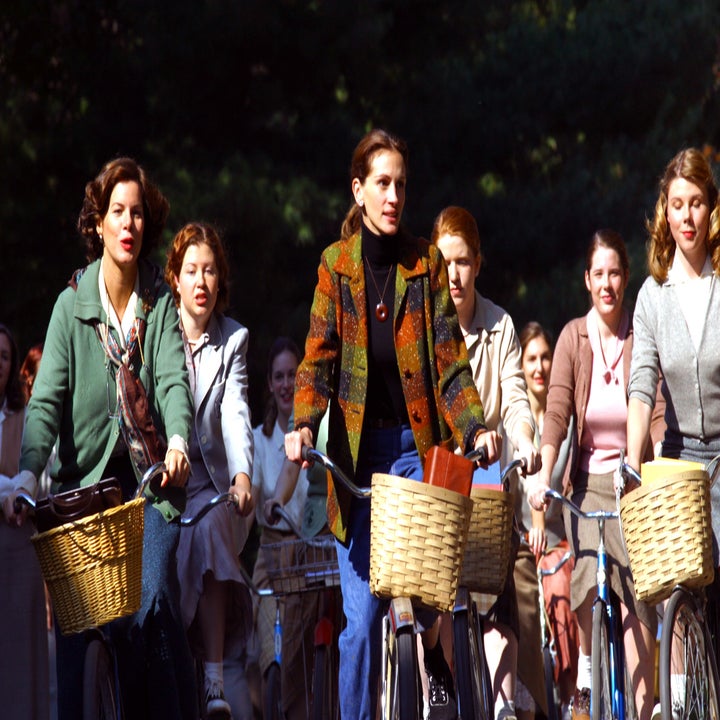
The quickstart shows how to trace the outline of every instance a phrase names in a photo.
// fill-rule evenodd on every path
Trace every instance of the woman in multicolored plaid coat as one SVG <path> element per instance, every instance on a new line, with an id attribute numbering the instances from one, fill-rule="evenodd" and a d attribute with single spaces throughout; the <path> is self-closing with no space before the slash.
<path id="1" fill-rule="evenodd" d="M 432 445 L 454 442 L 466 451 L 485 444 L 491 462 L 498 457 L 499 443 L 496 433 L 487 431 L 449 288 L 447 271 L 440 252 L 424 240 L 413 237 L 400 224 L 405 198 L 407 150 L 404 142 L 382 130 L 373 130 L 362 139 L 353 155 L 350 172 L 354 203 L 343 224 L 341 239 L 322 253 L 303 362 L 297 372 L 294 408 L 295 430 L 286 436 L 286 452 L 291 461 L 300 462 L 302 445 L 312 446 L 322 415 L 330 404 L 328 454 L 360 485 L 369 485 L 373 471 L 421 480 L 425 454 Z M 328 522 L 337 539 L 346 626 L 340 640 L 341 713 L 343 718 L 374 718 L 380 657 L 381 617 L 387 605 L 369 591 L 369 501 L 353 499 L 343 488 L 331 485 L 328 495 Z M 431 718 L 456 717 L 451 678 L 438 644 L 436 630 L 425 634 Z"/>

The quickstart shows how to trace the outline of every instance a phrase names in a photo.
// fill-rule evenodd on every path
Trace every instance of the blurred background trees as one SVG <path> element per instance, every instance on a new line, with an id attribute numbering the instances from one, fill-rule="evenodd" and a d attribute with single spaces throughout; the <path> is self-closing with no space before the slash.
<path id="1" fill-rule="evenodd" d="M 18 4 L 5 0 L 0 9 L 0 247 L 4 280 L 0 296 L 0 319 L 13 329 L 23 351 L 43 338 L 54 300 L 85 255 L 74 228 L 85 184 L 110 157 L 128 153 L 144 165 L 172 203 L 166 241 L 186 221 L 199 218 L 218 225 L 231 253 L 233 286 L 230 313 L 250 328 L 251 397 L 255 423 L 260 420 L 266 353 L 274 336 L 285 333 L 303 343 L 320 251 L 335 239 L 351 198 L 347 170 L 353 147 L 367 128 L 381 125 L 403 136 L 410 146 L 410 173 L 405 222 L 415 233 L 428 236 L 436 213 L 447 204 L 465 205 L 477 216 L 487 261 L 478 281 L 480 291 L 510 311 L 518 327 L 531 318 L 542 321 L 556 334 L 568 319 L 584 312 L 587 302 L 582 277 L 586 244 L 595 228 L 612 226 L 624 234 L 634 262 L 629 305 L 644 277 L 644 220 L 652 210 L 659 175 L 672 154 L 688 144 L 703 147 L 715 163 L 720 157 L 720 8 L 715 0 L 631 2 L 623 0 L 365 0 L 144 0 L 38 0 Z"/>

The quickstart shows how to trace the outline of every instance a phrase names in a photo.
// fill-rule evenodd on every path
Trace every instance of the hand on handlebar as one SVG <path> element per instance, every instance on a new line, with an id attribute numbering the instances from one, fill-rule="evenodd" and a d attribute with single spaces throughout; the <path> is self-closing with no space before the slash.
<path id="1" fill-rule="evenodd" d="M 167 469 L 163 476 L 161 483 L 162 488 L 168 485 L 179 487 L 185 487 L 189 478 L 190 466 L 187 458 L 184 453 L 176 449 L 168 449 L 164 461 L 165 465 Z"/>
<path id="2" fill-rule="evenodd" d="M 2 508 L 4 516 L 8 525 L 12 527 L 22 527 L 27 517 L 28 508 L 26 504 L 22 503 L 18 500 L 18 494 L 24 490 L 20 488 L 11 492 L 5 498 L 2 503 Z"/>
<path id="3" fill-rule="evenodd" d="M 248 476 L 244 473 L 239 473 L 234 477 L 234 482 L 229 489 L 229 493 L 235 497 L 235 506 L 238 513 L 243 517 L 247 517 L 254 510 L 254 500 L 252 494 L 251 484 Z"/>
<path id="4" fill-rule="evenodd" d="M 301 465 L 303 469 L 309 468 L 312 464 L 302 458 L 302 450 L 303 446 L 314 447 L 313 442 L 312 432 L 309 427 L 304 426 L 299 430 L 295 430 L 285 435 L 285 452 L 288 459 L 293 462 Z"/>
<path id="5" fill-rule="evenodd" d="M 524 466 L 521 471 L 523 476 L 532 475 L 536 474 L 541 469 L 542 463 L 540 454 L 534 443 L 528 439 L 522 436 L 517 442 L 517 447 L 516 456 L 524 460 Z"/>
<path id="6" fill-rule="evenodd" d="M 274 498 L 270 498 L 265 501 L 263 508 L 263 515 L 267 523 L 274 526 L 280 519 L 280 517 L 278 513 L 273 510 L 281 504 Z"/>
<path id="7" fill-rule="evenodd" d="M 546 480 L 539 475 L 529 481 L 526 491 L 526 495 L 529 503 L 533 509 L 544 512 L 547 508 L 549 502 L 546 496 L 546 492 L 550 489 Z"/>
<path id="8" fill-rule="evenodd" d="M 486 430 L 479 433 L 475 441 L 474 449 L 478 449 L 484 447 L 486 451 L 486 459 L 480 462 L 481 467 L 486 468 L 498 460 L 500 456 L 502 445 L 502 440 L 499 434 L 495 431 L 490 431 Z"/>

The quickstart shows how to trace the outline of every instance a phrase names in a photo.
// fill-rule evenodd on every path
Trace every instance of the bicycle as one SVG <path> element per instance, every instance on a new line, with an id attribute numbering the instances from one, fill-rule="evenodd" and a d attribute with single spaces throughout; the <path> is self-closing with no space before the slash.
<path id="1" fill-rule="evenodd" d="M 625 691 L 632 686 L 627 675 L 623 642 L 619 630 L 621 623 L 617 598 L 611 596 L 607 580 L 608 564 L 604 538 L 606 521 L 619 518 L 619 511 L 600 511 L 584 512 L 573 502 L 555 490 L 550 489 L 545 492 L 545 498 L 562 502 L 579 520 L 594 520 L 598 523 L 599 537 L 597 552 L 597 594 L 592 607 L 591 664 L 592 671 L 590 708 L 592 720 L 623 720 L 635 717 L 633 693 Z"/>
<path id="2" fill-rule="evenodd" d="M 571 551 L 567 550 L 556 564 L 548 568 L 544 568 L 538 563 L 537 567 L 539 612 L 540 618 L 540 636 L 543 658 L 543 667 L 545 687 L 548 710 L 548 720 L 561 720 L 561 701 L 557 684 L 555 680 L 555 670 L 558 662 L 554 636 L 545 601 L 543 578 L 555 575 L 572 557 Z M 549 550 L 545 554 L 553 551 Z"/>
<path id="3" fill-rule="evenodd" d="M 715 644 L 711 635 L 705 611 L 707 600 L 700 588 L 707 578 L 699 578 L 697 583 L 686 582 L 674 583 L 673 574 L 677 569 L 667 568 L 672 585 L 665 607 L 660 639 L 659 678 L 660 712 L 663 720 L 718 720 L 720 716 L 720 681 L 718 673 Z M 642 477 L 621 459 L 619 472 L 624 481 L 632 481 L 642 486 Z M 713 482 L 720 466 L 716 466 L 709 485 Z M 700 520 L 696 515 L 692 520 L 696 525 Z"/>
<path id="4" fill-rule="evenodd" d="M 468 585 L 460 585 L 452 612 L 453 634 L 453 649 L 458 709 L 461 720 L 494 720 L 494 692 L 484 648 L 484 625 L 490 610 L 485 613 L 481 612 Z M 509 492 L 509 475 L 515 470 L 524 466 L 524 461 L 519 459 L 513 461 L 502 470 L 500 479 L 504 494 Z M 510 547 L 509 538 L 506 538 L 505 548 L 498 553 L 499 567 L 504 571 L 508 569 Z M 466 551 L 466 560 L 469 553 L 484 555 L 487 562 L 488 548 L 474 548 L 470 537 Z M 484 522 L 477 513 L 483 511 L 475 505 L 473 513 L 473 521 Z M 483 453 L 472 453 L 472 459 L 483 459 Z M 508 510 L 512 518 L 512 506 L 508 494 L 506 498 L 508 503 Z M 503 581 L 494 590 L 502 591 Z M 494 509 L 490 509 L 490 513 L 494 515 Z M 482 587 L 482 592 L 489 588 Z M 504 527 L 500 532 L 506 532 Z"/>
<path id="5" fill-rule="evenodd" d="M 278 564 L 268 568 L 269 588 L 259 588 L 243 567 L 241 571 L 248 586 L 258 597 L 272 597 L 275 601 L 274 644 L 274 658 L 267 671 L 266 686 L 263 695 L 263 716 L 265 720 L 279 720 L 283 718 L 281 678 L 283 629 L 282 624 L 281 601 L 286 596 L 310 592 L 320 592 L 320 603 L 317 620 L 314 630 L 314 655 L 311 693 L 306 693 L 306 699 L 312 699 L 306 713 L 315 720 L 327 720 L 338 717 L 336 638 L 339 574 L 334 536 L 325 534 L 306 539 L 282 506 L 276 503 L 271 510 L 276 518 L 284 520 L 297 537 L 264 546 L 265 550 L 278 555 Z"/>
<path id="6" fill-rule="evenodd" d="M 118 669 L 113 642 L 105 626 L 87 626 L 83 631 L 88 638 L 83 667 L 83 720 L 123 720 L 124 716 Z M 195 524 L 216 506 L 229 502 L 236 502 L 235 496 L 230 493 L 222 493 L 213 498 L 192 517 L 180 519 L 180 526 L 190 526 Z M 156 463 L 145 472 L 139 484 L 133 500 L 141 499 L 145 489 L 154 478 L 166 471 L 164 463 Z M 35 500 L 24 491 L 17 495 L 16 508 L 18 512 L 22 503 L 31 509 L 35 509 Z"/>
<path id="7" fill-rule="evenodd" d="M 420 678 L 417 651 L 415 611 L 413 605 L 414 596 L 394 594 L 384 588 L 385 577 L 377 578 L 382 574 L 378 569 L 384 559 L 371 558 L 370 578 L 373 592 L 389 599 L 389 605 L 382 622 L 382 643 L 380 681 L 380 695 L 381 715 L 384 720 L 418 720 L 423 717 L 423 693 Z M 405 491 L 399 488 L 411 487 L 417 489 L 426 484 L 382 474 L 374 476 L 372 488 L 360 488 L 326 455 L 312 448 L 304 447 L 303 459 L 312 462 L 318 462 L 324 467 L 358 499 L 370 499 L 376 491 L 381 499 L 387 488 L 382 485 L 384 481 L 398 481 L 398 487 L 394 489 L 398 495 Z M 379 531 L 374 519 L 371 523 L 371 548 L 373 545 L 372 533 Z M 464 506 L 469 509 L 470 503 L 468 498 L 452 493 L 462 499 Z M 419 602 L 432 606 L 430 601 L 420 595 Z M 458 548 L 452 542 L 454 551 L 461 552 Z M 416 503 L 414 512 L 420 511 Z M 450 492 L 443 490 L 441 494 Z M 415 526 L 410 520 L 409 525 Z"/>

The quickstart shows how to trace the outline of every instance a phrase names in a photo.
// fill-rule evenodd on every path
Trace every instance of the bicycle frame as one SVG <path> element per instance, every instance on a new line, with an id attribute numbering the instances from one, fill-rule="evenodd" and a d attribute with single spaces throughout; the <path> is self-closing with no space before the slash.
<path id="1" fill-rule="evenodd" d="M 599 535 L 596 576 L 597 593 L 593 607 L 593 614 L 600 612 L 604 613 L 606 623 L 609 655 L 610 691 L 612 706 L 612 717 L 616 720 L 625 720 L 625 662 L 623 641 L 618 631 L 621 626 L 614 604 L 610 596 L 610 589 L 607 579 L 607 554 L 605 544 L 605 523 L 607 519 L 613 519 L 619 516 L 618 511 L 602 511 L 584 512 L 571 501 L 556 491 L 549 488 L 544 497 L 562 502 L 578 518 L 584 520 L 595 520 L 598 525 Z M 597 688 L 591 688 L 591 717 L 597 717 L 597 710 L 594 704 L 599 702 Z"/>

